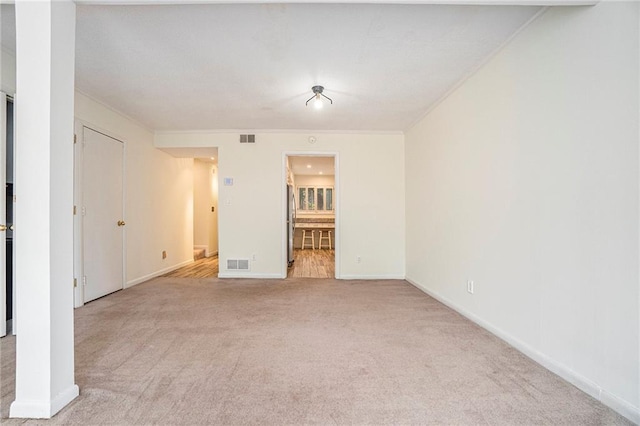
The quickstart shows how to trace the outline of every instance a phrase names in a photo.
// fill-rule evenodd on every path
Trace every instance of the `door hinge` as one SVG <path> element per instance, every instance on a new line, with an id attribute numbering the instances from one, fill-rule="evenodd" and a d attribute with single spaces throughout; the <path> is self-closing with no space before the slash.
<path id="1" fill-rule="evenodd" d="M 85 276 L 84 275 L 82 280 L 83 282 L 83 286 L 86 286 L 87 282 L 87 277 Z"/>
<path id="2" fill-rule="evenodd" d="M 76 288 L 77 286 L 77 280 L 75 277 L 73 280 L 73 287 Z"/>
<path id="3" fill-rule="evenodd" d="M 82 216 L 86 216 L 86 207 L 83 206 L 81 209 L 81 214 Z"/>
<path id="4" fill-rule="evenodd" d="M 73 208 L 73 215 L 76 215 L 77 213 L 77 206 L 74 205 Z"/>
<path id="5" fill-rule="evenodd" d="M 77 142 L 77 136 L 78 135 L 74 134 L 73 141 L 74 144 L 78 143 Z"/>

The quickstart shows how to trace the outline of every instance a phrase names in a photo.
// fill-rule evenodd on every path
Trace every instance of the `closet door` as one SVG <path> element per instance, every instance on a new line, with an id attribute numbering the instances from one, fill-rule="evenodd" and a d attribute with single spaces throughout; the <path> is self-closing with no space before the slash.
<path id="1" fill-rule="evenodd" d="M 123 288 L 124 280 L 124 228 L 125 224 L 123 214 L 123 176 L 124 166 L 123 161 L 124 145 L 121 141 L 84 126 L 83 131 L 82 207 L 83 269 L 84 302 L 88 302 Z"/>

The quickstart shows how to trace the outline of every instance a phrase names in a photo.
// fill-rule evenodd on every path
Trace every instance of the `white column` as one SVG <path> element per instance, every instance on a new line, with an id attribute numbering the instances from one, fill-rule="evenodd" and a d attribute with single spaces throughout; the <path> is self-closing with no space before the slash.
<path id="1" fill-rule="evenodd" d="M 15 244 L 17 336 L 16 359 L 16 399 L 11 405 L 10 416 L 25 418 L 50 418 L 80 393 L 74 381 L 73 290 L 73 127 L 74 103 L 75 5 L 71 0 L 24 1 L 18 0 L 16 4 L 16 53 L 17 59 L 16 118 Z"/>

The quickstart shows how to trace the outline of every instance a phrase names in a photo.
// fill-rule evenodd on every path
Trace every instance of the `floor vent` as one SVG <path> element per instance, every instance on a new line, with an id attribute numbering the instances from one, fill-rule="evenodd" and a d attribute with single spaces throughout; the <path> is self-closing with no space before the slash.
<path id="1" fill-rule="evenodd" d="M 255 143 L 255 134 L 241 134 L 240 137 L 240 143 Z"/>
<path id="2" fill-rule="evenodd" d="M 227 270 L 249 270 L 249 260 L 247 259 L 227 259 Z"/>

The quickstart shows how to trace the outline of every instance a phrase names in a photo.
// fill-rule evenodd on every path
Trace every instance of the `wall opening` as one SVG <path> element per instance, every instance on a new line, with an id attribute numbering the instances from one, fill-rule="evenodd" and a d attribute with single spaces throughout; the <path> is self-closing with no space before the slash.
<path id="1" fill-rule="evenodd" d="M 310 155 L 300 154 L 298 155 L 287 155 L 285 159 L 286 196 L 286 207 L 285 211 L 286 229 L 285 235 L 287 278 L 336 278 L 336 212 L 337 196 L 336 173 L 336 158 L 332 155 Z"/>

